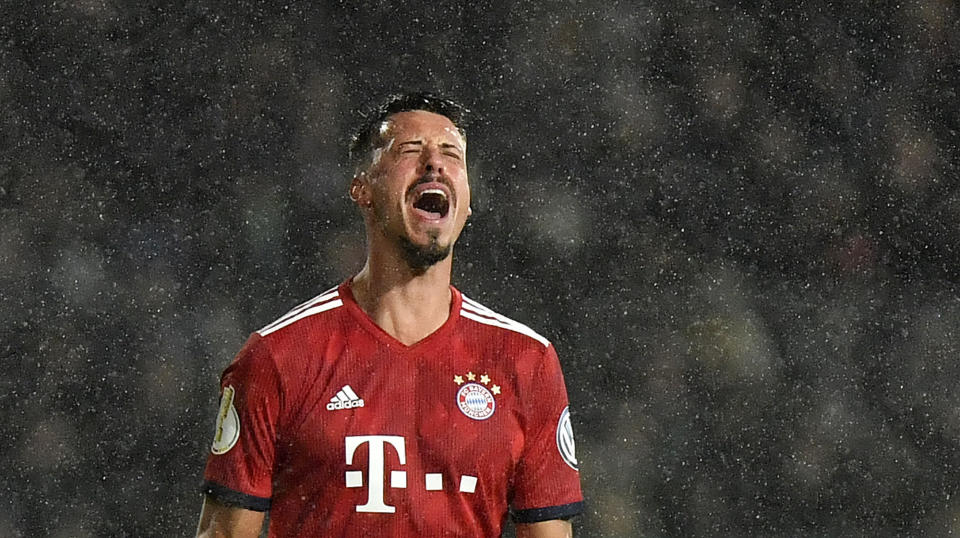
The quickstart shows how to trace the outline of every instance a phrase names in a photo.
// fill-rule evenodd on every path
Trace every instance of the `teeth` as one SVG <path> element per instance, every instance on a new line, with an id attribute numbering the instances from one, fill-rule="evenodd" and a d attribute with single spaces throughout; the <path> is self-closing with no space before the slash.
<path id="1" fill-rule="evenodd" d="M 446 199 L 446 194 L 443 190 L 432 188 L 434 189 L 428 189 L 424 190 L 421 194 L 421 196 L 428 194 L 437 194 L 441 196 L 445 199 Z"/>

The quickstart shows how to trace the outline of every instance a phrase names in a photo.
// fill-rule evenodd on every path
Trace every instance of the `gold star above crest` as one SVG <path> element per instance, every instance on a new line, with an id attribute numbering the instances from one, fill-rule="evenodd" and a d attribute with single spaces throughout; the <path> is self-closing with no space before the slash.
<path id="1" fill-rule="evenodd" d="M 476 379 L 476 375 L 472 372 L 468 372 L 466 375 L 467 379 L 471 381 L 473 381 Z"/>
<path id="2" fill-rule="evenodd" d="M 455 375 L 454 378 L 454 382 L 458 385 L 462 385 L 464 382 L 463 377 L 459 375 Z"/>
<path id="3" fill-rule="evenodd" d="M 482 374 L 480 378 L 481 384 L 482 382 L 485 386 L 486 385 L 490 382 L 490 378 L 485 374 Z"/>
<path id="4" fill-rule="evenodd" d="M 499 395 L 501 393 L 501 389 L 499 385 L 494 384 L 491 389 L 493 394 L 495 395 Z"/>

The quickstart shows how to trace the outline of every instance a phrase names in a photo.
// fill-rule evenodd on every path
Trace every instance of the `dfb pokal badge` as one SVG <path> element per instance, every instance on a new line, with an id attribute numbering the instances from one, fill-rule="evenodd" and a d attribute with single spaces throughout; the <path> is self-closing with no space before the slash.
<path id="1" fill-rule="evenodd" d="M 236 444 L 239 438 L 240 430 L 240 424 L 238 414 L 234 404 L 234 399 L 236 392 L 232 386 L 225 386 L 222 391 L 220 403 L 220 408 L 217 419 L 215 437 L 211 447 L 211 452 L 216 455 L 221 455 L 226 453 L 232 449 Z"/>
<path id="2" fill-rule="evenodd" d="M 492 393 L 485 386 L 475 383 L 467 383 L 460 388 L 456 396 L 459 409 L 468 417 L 475 420 L 484 420 L 490 418 L 494 413 L 496 404 Z"/>

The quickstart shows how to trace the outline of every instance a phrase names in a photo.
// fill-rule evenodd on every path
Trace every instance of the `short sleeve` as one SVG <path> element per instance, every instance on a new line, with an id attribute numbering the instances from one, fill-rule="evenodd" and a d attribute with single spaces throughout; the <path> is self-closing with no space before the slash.
<path id="1" fill-rule="evenodd" d="M 227 504 L 253 510 L 264 511 L 269 509 L 278 425 L 280 414 L 281 382 L 276 365 L 264 341 L 254 333 L 221 376 L 220 390 L 221 396 L 216 422 L 216 431 L 205 468 L 203 491 Z"/>
<path id="2" fill-rule="evenodd" d="M 565 383 L 554 347 L 550 345 L 545 349 L 534 376 L 527 383 L 522 405 L 524 410 L 524 445 L 514 482 L 512 513 L 515 521 L 525 523 L 567 518 L 579 514 L 584 508 Z"/>

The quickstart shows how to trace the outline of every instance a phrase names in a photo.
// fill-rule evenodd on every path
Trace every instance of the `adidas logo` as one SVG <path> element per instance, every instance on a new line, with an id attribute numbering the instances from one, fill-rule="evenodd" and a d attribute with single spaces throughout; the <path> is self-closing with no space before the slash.
<path id="1" fill-rule="evenodd" d="M 348 409 L 364 406 L 364 400 L 358 397 L 357 395 L 349 385 L 345 385 L 337 394 L 335 397 L 331 398 L 330 403 L 327 404 L 326 408 L 331 411 L 335 410 Z"/>

